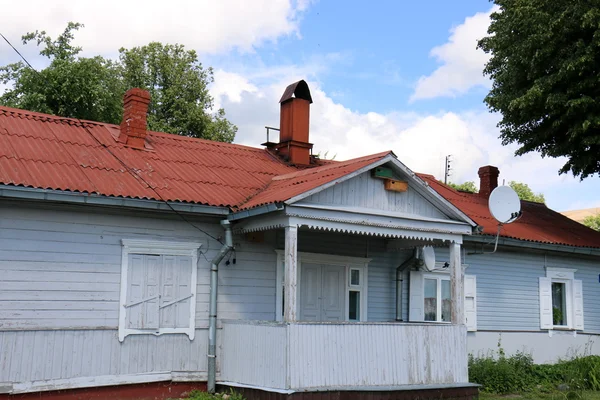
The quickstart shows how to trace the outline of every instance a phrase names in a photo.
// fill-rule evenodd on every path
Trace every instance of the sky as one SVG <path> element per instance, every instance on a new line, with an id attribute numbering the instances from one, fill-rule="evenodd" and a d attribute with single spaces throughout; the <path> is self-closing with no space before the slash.
<path id="1" fill-rule="evenodd" d="M 235 143 L 258 147 L 267 140 L 265 126 L 279 126 L 279 99 L 287 85 L 300 79 L 308 81 L 312 96 L 310 137 L 315 153 L 342 160 L 392 149 L 402 162 L 415 172 L 429 173 L 443 180 L 445 156 L 452 155 L 452 182 L 478 181 L 477 170 L 482 165 L 494 165 L 500 169 L 500 182 L 517 181 L 527 183 L 535 192 L 545 194 L 547 206 L 559 211 L 600 206 L 600 182 L 597 175 L 583 180 L 557 172 L 566 160 L 546 158 L 534 153 L 515 158 L 516 145 L 502 146 L 497 126 L 500 116 L 489 112 L 483 101 L 492 84 L 482 71 L 489 56 L 476 48 L 477 40 L 486 35 L 493 4 L 485 0 L 360 1 L 350 0 L 256 0 L 139 1 L 29 0 L 26 7 L 4 7 L 0 19 L 0 30 L 37 69 L 48 64 L 34 44 L 22 45 L 20 36 L 30 31 L 43 30 L 54 37 L 63 31 L 69 21 L 84 23 L 85 28 L 76 33 L 75 44 L 83 47 L 83 56 L 117 57 L 119 48 L 143 45 L 153 41 L 183 44 L 186 48 L 196 50 L 204 66 L 213 68 L 215 81 L 210 88 L 217 107 L 224 107 L 229 120 L 239 127 Z M 0 41 L 0 65 L 18 61 L 20 57 L 5 43 Z"/>

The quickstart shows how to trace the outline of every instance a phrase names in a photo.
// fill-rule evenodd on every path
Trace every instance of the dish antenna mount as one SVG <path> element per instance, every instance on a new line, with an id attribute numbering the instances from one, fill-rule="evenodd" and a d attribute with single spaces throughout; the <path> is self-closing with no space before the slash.
<path id="1" fill-rule="evenodd" d="M 499 186 L 493 190 L 489 197 L 488 204 L 489 210 L 491 214 L 498 222 L 498 228 L 495 240 L 495 246 L 493 252 L 481 253 L 468 253 L 471 254 L 492 254 L 496 252 L 498 244 L 501 229 L 504 224 L 509 224 L 519 219 L 522 215 L 521 206 L 521 202 L 516 192 L 510 186 Z"/>

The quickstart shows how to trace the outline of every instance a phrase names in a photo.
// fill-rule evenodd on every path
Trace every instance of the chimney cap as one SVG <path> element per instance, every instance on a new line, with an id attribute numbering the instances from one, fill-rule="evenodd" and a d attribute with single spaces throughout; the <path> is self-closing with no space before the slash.
<path id="1" fill-rule="evenodd" d="M 305 80 L 300 80 L 300 81 L 290 84 L 285 90 L 280 100 L 280 104 L 295 97 L 309 101 L 311 103 L 313 102 L 308 85 Z"/>

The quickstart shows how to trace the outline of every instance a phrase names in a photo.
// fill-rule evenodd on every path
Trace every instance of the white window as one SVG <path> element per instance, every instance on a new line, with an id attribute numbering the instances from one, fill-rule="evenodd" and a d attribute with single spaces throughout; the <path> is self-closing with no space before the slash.
<path id="1" fill-rule="evenodd" d="M 123 341 L 128 334 L 151 334 L 155 335 L 180 333 L 188 335 L 191 341 L 194 337 L 195 324 L 196 288 L 198 251 L 201 245 L 197 243 L 181 242 L 170 242 L 123 239 L 119 326 L 119 340 Z"/>
<path id="2" fill-rule="evenodd" d="M 559 268 L 546 267 L 546 277 L 539 277 L 540 313 L 540 325 L 541 329 L 561 329 L 584 330 L 583 317 L 583 308 L 582 281 L 574 279 L 575 269 Z"/>
<path id="3" fill-rule="evenodd" d="M 448 271 L 434 272 L 411 271 L 409 283 L 409 321 L 418 322 L 451 322 L 451 313 L 452 303 L 450 283 L 450 276 Z M 472 275 L 465 275 L 465 296 L 464 300 L 465 312 L 465 323 L 469 331 L 477 331 L 476 306 L 476 278 Z"/>
<path id="4" fill-rule="evenodd" d="M 339 295 L 340 302 L 330 300 L 328 304 L 320 302 L 323 296 L 317 295 L 317 304 L 313 304 L 316 308 L 314 317 L 318 320 L 337 320 L 338 310 L 343 321 L 367 321 L 367 267 L 370 259 L 298 252 L 298 308 L 298 315 L 303 316 L 302 307 L 306 302 L 313 303 L 308 299 L 302 299 L 302 295 L 306 296 L 314 290 L 302 290 L 302 284 L 315 284 L 311 289 L 329 292 L 328 295 L 336 291 L 336 281 L 327 280 L 323 272 L 335 273 L 336 270 L 340 270 L 345 283 L 341 282 L 341 289 L 343 293 Z M 282 321 L 285 307 L 285 265 L 282 251 L 277 251 L 278 256 L 277 261 L 276 321 Z M 315 278 L 311 280 L 302 280 L 303 264 L 310 267 L 310 271 Z"/>

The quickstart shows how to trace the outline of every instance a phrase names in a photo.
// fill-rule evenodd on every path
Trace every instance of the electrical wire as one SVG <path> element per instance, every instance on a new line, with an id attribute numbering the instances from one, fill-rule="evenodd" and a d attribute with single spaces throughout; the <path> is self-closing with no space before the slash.
<path id="1" fill-rule="evenodd" d="M 132 168 L 127 165 L 126 163 L 110 150 L 108 146 L 103 143 L 89 130 L 85 123 L 78 118 L 73 118 L 57 117 L 60 119 L 75 119 L 87 133 L 97 142 L 99 146 L 103 148 L 124 167 L 127 172 L 131 174 L 134 178 L 139 180 L 145 184 L 158 198 L 161 201 L 174 213 L 178 216 L 185 222 L 194 228 L 221 244 L 225 244 L 221 240 L 202 229 L 190 221 L 182 214 L 177 211 L 168 201 L 164 199 L 156 189 Z M 40 72 L 33 68 L 27 60 L 12 44 L 0 31 L 0 35 L 8 44 L 23 60 L 29 67 L 32 71 L 41 76 Z M 209 242 L 207 242 L 207 250 L 200 252 L 208 262 L 208 259 L 205 254 L 208 250 L 209 246 Z"/>

